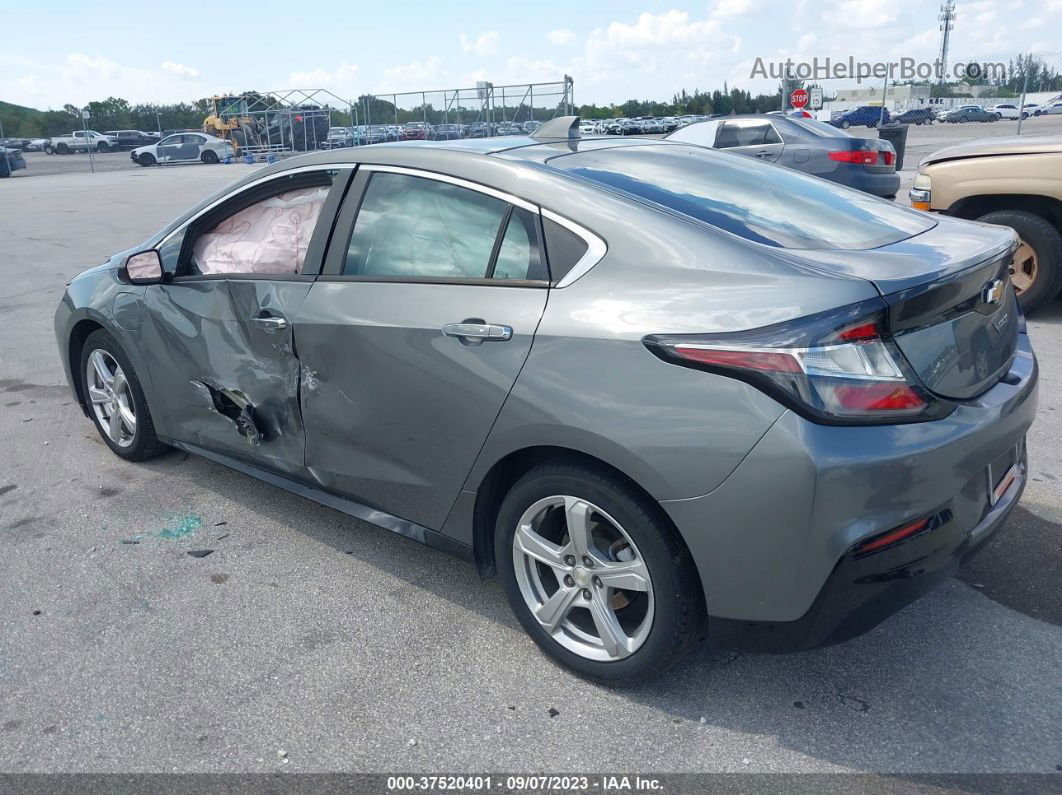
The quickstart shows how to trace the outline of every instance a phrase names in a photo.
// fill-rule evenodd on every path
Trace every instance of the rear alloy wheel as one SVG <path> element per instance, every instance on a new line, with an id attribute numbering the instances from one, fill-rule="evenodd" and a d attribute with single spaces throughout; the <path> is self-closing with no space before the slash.
<path id="1" fill-rule="evenodd" d="M 495 540 L 496 563 L 511 606 L 528 634 L 551 656 L 584 677 L 609 684 L 633 684 L 660 673 L 683 657 L 695 640 L 704 617 L 704 600 L 693 562 L 683 543 L 657 506 L 626 481 L 606 470 L 579 464 L 543 464 L 524 475 L 507 494 L 499 511 Z"/>
<path id="2" fill-rule="evenodd" d="M 207 150 L 202 153 L 201 157 L 201 161 L 205 164 L 217 164 L 219 161 L 218 155 L 214 151 L 210 150 Z"/>
<path id="3" fill-rule="evenodd" d="M 840 127 L 843 129 L 849 129 L 851 125 L 847 120 L 845 120 L 840 123 Z"/>
<path id="4" fill-rule="evenodd" d="M 128 460 L 138 461 L 154 457 L 164 450 L 165 446 L 158 440 L 142 389 L 131 364 L 113 337 L 105 331 L 99 330 L 89 335 L 82 350 L 81 362 L 82 388 L 86 404 L 102 438 L 115 454 Z"/>
<path id="5" fill-rule="evenodd" d="M 157 161 L 154 156 L 146 152 L 140 154 L 137 159 L 137 162 L 144 167 L 149 167 L 155 165 Z"/>
<path id="6" fill-rule="evenodd" d="M 1024 312 L 1031 312 L 1047 301 L 1055 297 L 1062 288 L 1062 233 L 1048 221 L 1032 212 L 1016 210 L 1004 210 L 989 213 L 975 220 L 1011 227 L 1020 237 L 1020 244 L 1015 253 L 1011 268 L 1011 277 Z"/>
<path id="7" fill-rule="evenodd" d="M 55 151 L 60 155 L 64 155 L 69 153 L 69 146 L 65 143 L 60 143 L 55 147 Z"/>

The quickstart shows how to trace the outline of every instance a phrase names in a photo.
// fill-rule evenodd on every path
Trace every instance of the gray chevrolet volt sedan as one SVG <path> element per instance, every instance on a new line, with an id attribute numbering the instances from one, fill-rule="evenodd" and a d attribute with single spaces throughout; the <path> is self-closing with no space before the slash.
<path id="1" fill-rule="evenodd" d="M 521 625 L 547 653 L 587 678 L 619 684 L 639 681 L 673 664 L 701 635 L 758 649 L 797 649 L 838 642 L 866 630 L 950 575 L 1004 523 L 1027 481 L 1025 437 L 1035 413 L 1038 369 L 1007 272 L 1016 240 L 1008 229 L 924 214 L 787 169 L 685 143 L 579 137 L 569 118 L 543 125 L 533 137 L 398 144 L 311 154 L 258 170 L 189 210 L 147 240 L 74 278 L 54 315 L 59 347 L 75 397 L 117 456 L 139 462 L 172 447 L 196 453 L 389 530 L 472 560 L 484 577 L 497 573 Z"/>

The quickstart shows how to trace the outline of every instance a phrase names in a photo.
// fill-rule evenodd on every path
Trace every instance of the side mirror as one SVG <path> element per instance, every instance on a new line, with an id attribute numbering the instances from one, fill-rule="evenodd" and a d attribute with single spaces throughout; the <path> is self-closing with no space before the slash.
<path id="1" fill-rule="evenodd" d="M 157 250 L 152 249 L 134 254 L 128 257 L 121 269 L 122 275 L 130 282 L 134 284 L 153 284 L 160 283 L 163 278 L 163 271 L 161 257 Z"/>

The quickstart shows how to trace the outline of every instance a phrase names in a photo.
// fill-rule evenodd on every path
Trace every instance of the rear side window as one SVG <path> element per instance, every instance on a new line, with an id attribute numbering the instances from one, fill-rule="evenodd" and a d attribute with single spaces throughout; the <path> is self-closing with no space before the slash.
<path id="1" fill-rule="evenodd" d="M 897 242 L 932 228 L 936 222 L 915 211 L 787 169 L 759 162 L 752 158 L 734 157 L 702 148 L 663 144 L 637 147 L 618 147 L 555 157 L 549 161 L 552 166 L 582 178 L 660 206 L 757 243 L 789 249 L 869 249 Z M 553 249 L 547 232 L 547 250 L 552 265 Z"/>
<path id="2" fill-rule="evenodd" d="M 537 230 L 536 216 L 522 209 L 514 207 L 507 223 L 506 230 L 500 241 L 496 258 L 490 276 L 495 279 L 504 280 L 545 280 L 547 277 L 540 251 L 539 236 Z"/>
<path id="3" fill-rule="evenodd" d="M 343 274 L 376 277 L 485 278 L 499 231 L 508 211 L 508 203 L 479 192 L 430 179 L 400 174 L 377 173 L 372 176 L 357 217 L 343 269 Z"/>
<path id="4" fill-rule="evenodd" d="M 547 255 L 551 279 L 555 282 L 560 281 L 588 251 L 588 245 L 583 239 L 566 228 L 547 217 L 543 217 L 542 221 Z"/>
<path id="5" fill-rule="evenodd" d="M 471 189 L 432 179 L 404 174 L 379 172 L 372 175 L 359 209 L 343 266 L 343 275 L 384 278 L 533 280 L 544 280 L 546 276 L 535 216 L 502 200 Z"/>
<path id="6" fill-rule="evenodd" d="M 716 139 L 716 148 L 725 148 L 745 146 L 754 146 L 782 142 L 771 124 L 767 120 L 749 119 L 725 121 Z"/>

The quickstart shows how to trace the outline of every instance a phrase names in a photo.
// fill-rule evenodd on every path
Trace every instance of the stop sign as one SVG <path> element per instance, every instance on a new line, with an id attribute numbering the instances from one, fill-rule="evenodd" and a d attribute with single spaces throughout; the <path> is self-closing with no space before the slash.
<path id="1" fill-rule="evenodd" d="M 809 95 L 806 89 L 801 88 L 793 91 L 790 98 L 792 106 L 799 109 L 803 108 L 809 103 Z"/>

